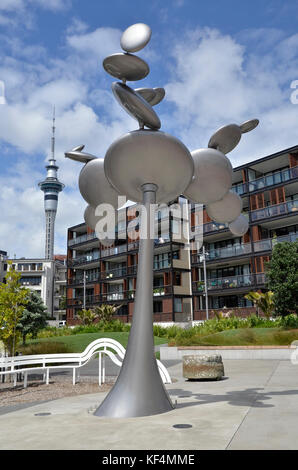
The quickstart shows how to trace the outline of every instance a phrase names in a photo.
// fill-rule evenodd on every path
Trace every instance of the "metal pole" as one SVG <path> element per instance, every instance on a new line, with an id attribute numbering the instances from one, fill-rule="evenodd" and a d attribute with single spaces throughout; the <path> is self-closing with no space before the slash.
<path id="1" fill-rule="evenodd" d="M 86 305 L 86 272 L 84 269 L 83 274 L 83 308 L 85 311 Z"/>
<path id="2" fill-rule="evenodd" d="M 208 303 L 208 291 L 207 280 L 206 263 L 206 258 L 205 247 L 203 244 L 203 266 L 204 272 L 205 290 L 205 300 L 206 316 L 206 320 L 210 319 L 209 318 Z"/>
<path id="3" fill-rule="evenodd" d="M 141 215 L 141 234 L 147 226 L 146 237 L 140 240 L 139 257 L 136 293 L 134 311 L 127 349 L 119 375 L 113 388 L 95 412 L 96 416 L 106 416 L 118 418 L 144 416 L 162 413 L 173 409 L 173 405 L 160 376 L 154 350 L 153 321 L 153 273 L 154 239 L 150 237 L 150 205 L 155 204 L 157 187 L 153 184 L 144 184 L 142 188 L 143 194 L 143 203 Z"/>

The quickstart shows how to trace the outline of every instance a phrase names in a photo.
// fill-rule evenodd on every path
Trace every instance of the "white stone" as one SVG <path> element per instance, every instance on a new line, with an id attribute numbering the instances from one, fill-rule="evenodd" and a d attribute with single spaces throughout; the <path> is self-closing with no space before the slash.
<path id="1" fill-rule="evenodd" d="M 137 23 L 132 25 L 126 29 L 123 33 L 121 37 L 120 44 L 123 50 L 127 52 L 136 52 L 144 48 L 150 40 L 152 32 L 150 27 L 143 23 Z"/>

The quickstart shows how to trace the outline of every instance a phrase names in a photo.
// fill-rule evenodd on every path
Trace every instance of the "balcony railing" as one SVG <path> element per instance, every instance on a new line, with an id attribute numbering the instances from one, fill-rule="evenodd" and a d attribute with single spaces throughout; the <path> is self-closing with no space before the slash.
<path id="1" fill-rule="evenodd" d="M 212 279 L 207 279 L 207 285 L 208 291 L 217 290 L 233 289 L 234 288 L 248 287 L 252 286 L 256 284 L 261 285 L 265 284 L 266 280 L 265 273 L 257 273 L 255 274 L 248 274 L 232 276 Z M 192 286 L 193 292 L 199 292 L 204 293 L 205 287 L 204 281 L 193 281 Z"/>
<path id="2" fill-rule="evenodd" d="M 236 288 L 243 287 L 248 287 L 254 284 L 253 279 L 253 275 L 249 274 L 245 275 L 238 275 L 229 277 L 225 277 L 212 279 L 207 279 L 207 285 L 208 291 L 215 290 L 219 290 Z M 204 292 L 205 288 L 204 281 L 194 281 L 193 284 L 193 290 L 199 292 Z"/>
<path id="3" fill-rule="evenodd" d="M 249 192 L 253 191 L 274 185 L 285 182 L 298 177 L 298 166 L 294 167 L 283 170 L 276 172 L 270 175 L 264 176 L 255 180 L 248 182 L 248 188 Z"/>
<path id="4" fill-rule="evenodd" d="M 248 182 L 236 184 L 237 185 L 232 186 L 231 190 L 237 194 L 240 195 L 244 194 L 248 192 L 252 192 L 261 189 L 289 181 L 290 180 L 298 178 L 298 166 L 290 168 L 276 172 L 270 175 L 264 176 Z"/>
<path id="5" fill-rule="evenodd" d="M 153 286 L 153 295 L 154 297 L 157 296 L 169 295 L 173 293 L 173 286 L 171 285 L 163 285 L 161 286 Z"/>
<path id="6" fill-rule="evenodd" d="M 295 199 L 295 200 L 282 203 L 266 207 L 261 209 L 257 209 L 251 212 L 251 219 L 253 222 L 256 221 L 263 219 L 280 216 L 290 214 L 297 212 L 298 212 L 298 199 Z"/>
<path id="7" fill-rule="evenodd" d="M 84 234 L 72 239 L 68 240 L 68 246 L 71 246 L 82 243 L 86 241 L 93 240 L 97 238 L 95 232 L 93 232 L 89 234 Z"/>
<path id="8" fill-rule="evenodd" d="M 228 224 L 226 223 L 209 222 L 204 224 L 203 225 L 203 232 L 204 234 L 210 232 L 222 230 L 228 228 Z"/>
<path id="9" fill-rule="evenodd" d="M 82 276 L 78 277 L 70 278 L 68 280 L 68 285 L 83 285 L 84 283 L 84 277 Z M 91 283 L 95 283 L 99 282 L 100 279 L 99 274 L 95 276 L 86 275 L 86 284 Z"/>
<path id="10" fill-rule="evenodd" d="M 118 268 L 111 269 L 107 269 L 107 270 L 100 273 L 101 279 L 105 279 L 108 280 L 120 277 L 122 277 L 126 276 L 127 272 L 127 268 L 125 267 L 116 267 Z"/>
<path id="11" fill-rule="evenodd" d="M 125 243 L 122 245 L 121 245 L 104 249 L 101 250 L 101 257 L 113 256 L 114 255 L 127 252 L 127 244 Z"/>
<path id="12" fill-rule="evenodd" d="M 298 233 L 292 233 L 287 235 L 274 238 L 261 240 L 254 242 L 254 250 L 255 252 L 268 251 L 272 251 L 273 248 L 276 243 L 284 242 L 285 241 L 289 242 L 293 242 L 298 239 Z"/>
<path id="13" fill-rule="evenodd" d="M 95 255 L 85 255 L 74 258 L 68 260 L 68 265 L 71 266 L 75 266 L 93 262 L 96 261 L 100 262 L 99 261 L 99 253 Z"/>
<path id="14" fill-rule="evenodd" d="M 247 243 L 243 244 L 238 244 L 233 246 L 213 249 L 213 250 L 208 249 L 208 256 L 206 256 L 206 260 L 209 261 L 213 261 L 211 260 L 226 258 L 230 257 L 239 256 L 251 253 L 252 249 L 251 250 L 251 245 L 250 243 Z M 192 263 L 200 263 L 200 254 L 196 254 L 198 253 L 192 255 Z"/>
<path id="15" fill-rule="evenodd" d="M 86 307 L 90 307 L 94 304 L 109 302 L 115 302 L 123 300 L 129 300 L 133 299 L 135 294 L 135 290 L 125 290 L 127 291 L 111 292 L 103 293 L 95 295 L 86 294 L 85 301 Z M 67 299 L 67 303 L 68 307 L 73 307 L 71 306 L 83 308 L 84 302 L 84 296 L 81 295 L 76 297 Z"/>

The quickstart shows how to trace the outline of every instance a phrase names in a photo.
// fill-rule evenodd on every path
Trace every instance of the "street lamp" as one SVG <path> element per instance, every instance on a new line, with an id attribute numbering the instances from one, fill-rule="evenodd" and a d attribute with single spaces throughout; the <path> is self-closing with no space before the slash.
<path id="1" fill-rule="evenodd" d="M 206 262 L 206 256 L 209 256 L 209 253 L 205 251 L 205 247 L 203 244 L 202 250 L 202 254 L 200 254 L 200 262 L 203 262 L 204 277 L 205 295 L 205 300 L 206 316 L 206 320 L 210 319 L 209 318 L 208 303 L 208 288 L 207 281 Z"/>

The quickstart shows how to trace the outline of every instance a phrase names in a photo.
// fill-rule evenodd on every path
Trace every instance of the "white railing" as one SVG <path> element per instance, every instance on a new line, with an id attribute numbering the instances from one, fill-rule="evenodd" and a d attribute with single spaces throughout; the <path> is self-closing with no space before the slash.
<path id="1" fill-rule="evenodd" d="M 14 387 L 16 384 L 17 374 L 24 373 L 24 388 L 27 388 L 27 378 L 29 371 L 31 374 L 39 371 L 43 371 L 43 378 L 47 385 L 49 381 L 50 370 L 70 368 L 73 370 L 73 386 L 79 378 L 79 369 L 88 363 L 94 354 L 99 354 L 99 385 L 105 382 L 105 355 L 109 356 L 112 361 L 121 368 L 126 350 L 120 343 L 115 340 L 108 338 L 101 338 L 90 343 L 82 353 L 56 354 L 34 355 L 29 355 L 9 357 L 4 357 L 0 358 L 0 375 L 14 375 Z M 157 362 L 159 370 L 163 383 L 171 383 L 170 375 L 164 365 L 158 359 Z"/>

